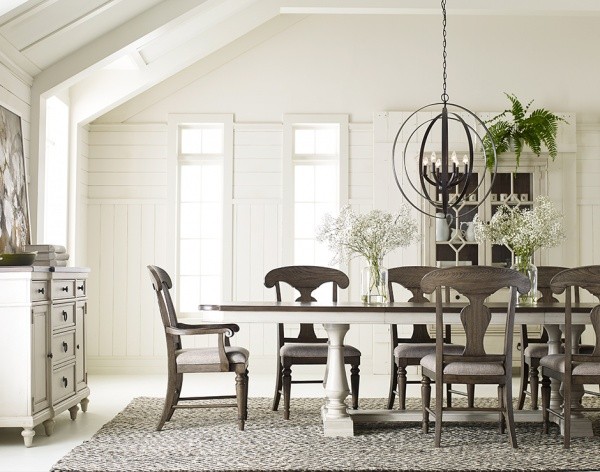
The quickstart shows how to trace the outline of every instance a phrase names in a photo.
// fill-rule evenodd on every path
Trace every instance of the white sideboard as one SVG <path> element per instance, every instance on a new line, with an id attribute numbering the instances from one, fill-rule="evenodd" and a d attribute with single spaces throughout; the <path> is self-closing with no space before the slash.
<path id="1" fill-rule="evenodd" d="M 88 268 L 58 267 L 0 267 L 0 376 L 3 380 L 0 392 L 0 427 L 21 427 L 25 446 L 31 447 L 36 425 L 43 423 L 46 435 L 51 435 L 54 429 L 54 417 L 68 409 L 72 420 L 76 419 L 80 404 L 83 411 L 87 410 L 89 392 L 85 361 L 85 324 L 87 308 L 86 282 L 89 272 Z"/>

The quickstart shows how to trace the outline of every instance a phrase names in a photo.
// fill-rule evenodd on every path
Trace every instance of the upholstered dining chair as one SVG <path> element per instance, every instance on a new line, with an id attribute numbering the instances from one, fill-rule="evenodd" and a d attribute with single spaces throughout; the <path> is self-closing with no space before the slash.
<path id="1" fill-rule="evenodd" d="M 512 355 L 514 322 L 517 291 L 524 294 L 530 290 L 530 283 L 527 277 L 516 271 L 509 269 L 484 266 L 441 268 L 422 277 L 421 288 L 425 294 L 436 292 L 436 352 L 424 357 L 420 362 L 423 374 L 422 387 L 423 416 L 422 425 L 423 432 L 428 433 L 430 414 L 435 420 L 435 447 L 441 446 L 442 415 L 444 411 L 496 411 L 500 413 L 500 431 L 504 432 L 508 424 L 509 440 L 512 447 L 517 447 L 512 400 Z M 498 408 L 465 407 L 467 408 L 443 407 L 443 383 L 490 384 L 498 384 Z M 444 322 L 449 313 L 444 312 L 442 298 L 442 287 L 450 287 L 466 297 L 469 303 L 460 311 L 460 319 L 465 331 L 466 341 L 464 352 L 459 355 L 446 354 L 443 349 L 444 340 L 443 333 Z M 491 312 L 485 304 L 485 299 L 504 287 L 510 287 L 510 295 L 507 306 L 503 352 L 499 354 L 487 354 L 484 347 L 484 340 L 491 318 Z M 435 409 L 430 408 L 432 379 L 436 384 L 436 395 Z"/>
<path id="2" fill-rule="evenodd" d="M 548 334 L 542 326 L 540 336 L 535 336 L 529 335 L 527 324 L 520 324 L 520 342 L 518 348 L 520 349 L 521 357 L 520 391 L 517 409 L 523 409 L 526 396 L 530 396 L 531 400 L 531 407 L 534 411 L 538 409 L 539 373 L 539 363 L 540 359 L 548 354 Z M 554 276 L 567 268 L 558 266 L 538 266 L 538 276 L 537 287 L 541 296 L 536 300 L 540 303 L 555 303 L 559 301 L 553 295 L 550 284 L 551 281 Z M 579 289 L 575 286 L 575 300 L 579 303 Z"/>
<path id="3" fill-rule="evenodd" d="M 564 448 L 570 448 L 571 416 L 572 411 L 600 411 L 600 408 L 585 408 L 578 403 L 576 407 L 572 402 L 572 387 L 577 385 L 594 384 L 600 383 L 600 303 L 593 307 L 590 313 L 591 322 L 596 340 L 593 350 L 590 354 L 573 353 L 572 340 L 572 302 L 571 287 L 577 286 L 588 291 L 600 301 L 600 265 L 580 267 L 566 270 L 554 276 L 551 282 L 552 293 L 559 294 L 566 291 L 565 298 L 565 321 L 564 326 L 565 352 L 561 354 L 550 354 L 539 359 L 542 372 L 542 392 L 543 432 L 548 434 L 549 418 L 550 414 L 563 420 L 564 428 Z M 563 394 L 563 400 L 562 411 L 550 408 L 551 384 L 550 377 L 562 382 Z"/>
<path id="4" fill-rule="evenodd" d="M 316 335 L 313 324 L 301 323 L 298 337 L 286 336 L 284 324 L 278 323 L 278 339 L 276 383 L 272 407 L 272 411 L 277 411 L 282 393 L 284 400 L 284 418 L 289 420 L 291 383 L 322 383 L 324 380 L 292 380 L 291 369 L 292 365 L 326 365 L 328 352 L 327 338 L 320 338 Z M 317 300 L 313 297 L 313 293 L 320 285 L 331 283 L 332 287 L 332 301 L 336 303 L 338 288 L 346 289 L 350 283 L 347 275 L 337 269 L 317 266 L 287 266 L 274 269 L 266 274 L 264 283 L 267 288 L 275 287 L 277 301 L 282 301 L 281 290 L 281 282 L 285 283 L 297 290 L 300 296 L 295 300 L 301 302 L 312 302 Z M 344 362 L 351 365 L 351 379 L 352 409 L 358 409 L 360 351 L 354 347 L 348 345 L 344 347 Z"/>
<path id="5" fill-rule="evenodd" d="M 247 414 L 248 382 L 248 368 L 249 352 L 241 347 L 230 346 L 229 339 L 240 328 L 235 324 L 214 324 L 192 325 L 179 322 L 169 291 L 173 285 L 168 273 L 160 267 L 150 265 L 146 267 L 150 272 L 153 288 L 156 294 L 167 343 L 168 369 L 168 383 L 162 415 L 156 429 L 160 432 L 166 421 L 170 421 L 175 409 L 183 408 L 228 407 L 237 407 L 238 415 L 238 428 L 243 431 Z M 236 395 L 193 397 L 181 397 L 181 393 L 184 373 L 201 373 L 204 372 L 236 372 Z M 196 348 L 183 348 L 181 338 L 183 336 L 205 335 L 218 334 L 218 347 Z M 236 404 L 194 403 L 179 404 L 180 401 L 189 401 L 236 398 Z"/>
<path id="6" fill-rule="evenodd" d="M 406 367 L 411 366 L 418 366 L 424 356 L 435 352 L 435 340 L 429 335 L 426 324 L 415 324 L 410 337 L 399 337 L 398 325 L 390 325 L 391 347 L 391 363 L 390 384 L 388 396 L 387 409 L 392 409 L 394 404 L 396 394 L 398 393 L 399 409 L 404 410 L 406 406 L 406 384 L 421 384 L 421 380 L 407 380 Z M 388 290 L 390 302 L 395 302 L 394 286 L 398 285 L 410 291 L 412 296 L 406 301 L 416 303 L 430 302 L 423 294 L 421 287 L 421 278 L 437 268 L 429 266 L 405 266 L 388 269 Z M 457 345 L 451 345 L 451 325 L 445 325 L 444 336 L 445 352 L 449 354 L 461 354 L 465 346 Z M 451 406 L 452 385 L 447 383 L 447 405 Z M 469 399 L 473 397 L 472 391 L 470 391 Z"/>

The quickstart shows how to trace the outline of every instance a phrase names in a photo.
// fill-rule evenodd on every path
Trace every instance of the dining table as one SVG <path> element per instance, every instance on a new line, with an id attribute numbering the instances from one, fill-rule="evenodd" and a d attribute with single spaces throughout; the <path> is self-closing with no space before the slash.
<path id="1" fill-rule="evenodd" d="M 321 411 L 324 436 L 354 436 L 354 424 L 378 422 L 422 422 L 422 410 L 380 410 L 349 409 L 345 401 L 349 394 L 348 381 L 344 363 L 344 340 L 351 324 L 398 324 L 402 325 L 423 324 L 435 325 L 436 307 L 435 303 L 396 302 L 384 304 L 369 304 L 358 302 L 296 302 L 237 301 L 218 304 L 201 304 L 199 308 L 201 322 L 230 323 L 305 323 L 322 324 L 328 336 L 328 359 L 326 377 L 323 382 L 325 401 Z M 515 315 L 515 326 L 522 324 L 542 324 L 547 331 L 549 354 L 559 353 L 561 349 L 562 326 L 565 316 L 565 303 L 538 304 L 532 305 L 517 305 Z M 590 313 L 595 303 L 574 303 L 572 307 L 572 341 L 575 349 L 586 324 L 590 324 Z M 478 421 L 498 421 L 498 413 L 450 411 L 443 414 L 444 421 L 464 422 L 473 420 L 475 415 Z M 571 436 L 593 436 L 591 421 L 575 411 L 572 415 Z M 444 324 L 461 325 L 460 314 L 466 303 L 444 303 Z M 505 325 L 507 303 L 486 303 L 491 313 L 491 325 Z M 516 410 L 515 422 L 542 422 L 541 410 Z M 560 408 L 562 401 L 559 382 L 552 381 L 551 408 Z M 580 402 L 584 392 L 582 387 L 580 392 L 573 394 L 573 402 Z"/>

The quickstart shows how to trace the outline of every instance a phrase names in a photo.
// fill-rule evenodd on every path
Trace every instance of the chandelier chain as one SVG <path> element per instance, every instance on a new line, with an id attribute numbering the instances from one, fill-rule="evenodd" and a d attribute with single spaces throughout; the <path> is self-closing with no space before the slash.
<path id="1" fill-rule="evenodd" d="M 446 0 L 442 0 L 441 4 L 443 16 L 443 92 L 441 96 L 441 99 L 444 104 L 448 102 L 449 98 L 447 91 L 447 87 L 446 83 L 447 79 L 447 74 L 446 69 L 447 63 L 446 40 Z"/>

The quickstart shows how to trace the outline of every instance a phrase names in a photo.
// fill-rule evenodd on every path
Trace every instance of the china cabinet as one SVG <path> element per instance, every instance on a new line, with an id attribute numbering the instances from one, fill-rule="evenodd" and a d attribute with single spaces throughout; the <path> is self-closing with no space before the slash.
<path id="1" fill-rule="evenodd" d="M 79 403 L 83 412 L 87 410 L 89 392 L 85 362 L 85 321 L 87 310 L 86 280 L 90 269 L 67 267 L 24 267 L 0 267 L 0 353 L 2 357 L 0 364 L 0 375 L 4 380 L 0 395 L 0 427 L 21 427 L 25 446 L 31 447 L 35 433 L 34 427 L 42 423 L 46 434 L 51 435 L 54 429 L 54 417 L 68 409 L 72 420 L 76 419 Z"/>

